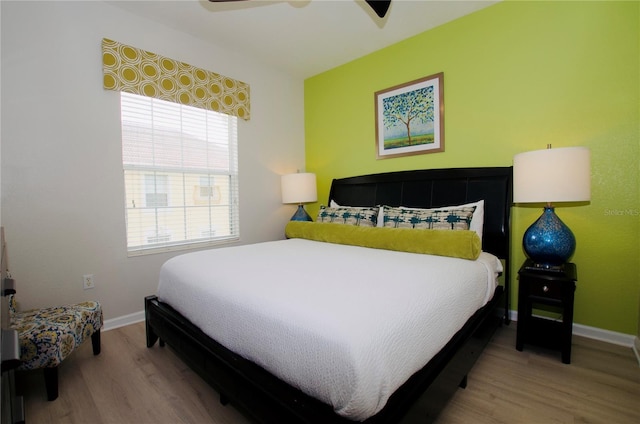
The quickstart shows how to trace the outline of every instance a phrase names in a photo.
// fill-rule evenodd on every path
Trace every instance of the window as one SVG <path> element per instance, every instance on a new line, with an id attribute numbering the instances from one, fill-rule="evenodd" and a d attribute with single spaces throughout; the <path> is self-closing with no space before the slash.
<path id="1" fill-rule="evenodd" d="M 153 208 L 164 207 L 168 207 L 168 175 L 152 174 L 145 174 L 145 207 Z"/>
<path id="2" fill-rule="evenodd" d="M 126 196 L 127 246 L 130 254 L 143 254 L 235 240 L 239 238 L 237 143 L 237 117 L 148 97 L 121 92 L 122 144 Z"/>

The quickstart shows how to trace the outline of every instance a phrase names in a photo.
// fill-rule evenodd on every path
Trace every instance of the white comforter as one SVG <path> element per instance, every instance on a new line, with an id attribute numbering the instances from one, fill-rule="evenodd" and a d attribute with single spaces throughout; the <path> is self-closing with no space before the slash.
<path id="1" fill-rule="evenodd" d="M 297 239 L 188 253 L 168 260 L 161 269 L 158 294 L 160 300 L 171 305 L 211 337 L 229 349 L 260 365 L 278 377 L 308 394 L 332 406 L 337 413 L 354 420 L 363 420 L 377 413 L 385 404 L 392 393 L 435 355 L 462 326 L 471 315 L 492 297 L 501 263 L 494 256 L 484 253 L 475 261 L 341 245 Z"/>

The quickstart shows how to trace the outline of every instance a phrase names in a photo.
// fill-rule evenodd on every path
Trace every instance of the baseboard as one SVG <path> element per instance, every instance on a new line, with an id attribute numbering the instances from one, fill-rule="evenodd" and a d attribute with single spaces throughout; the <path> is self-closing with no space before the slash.
<path id="1" fill-rule="evenodd" d="M 105 320 L 103 324 L 102 331 L 107 331 L 128 325 L 144 321 L 145 319 L 145 314 L 144 310 L 138 312 L 115 318 Z"/>
<path id="2" fill-rule="evenodd" d="M 638 351 L 640 351 L 640 342 L 638 342 L 638 337 L 628 334 L 621 333 L 574 323 L 573 326 L 573 334 L 584 337 L 627 347 L 632 348 L 636 351 L 636 356 L 638 356 Z M 517 311 L 511 310 L 509 315 L 513 321 L 517 321 Z"/>
<path id="3" fill-rule="evenodd" d="M 587 326 L 573 323 L 573 334 L 618 345 L 633 348 L 635 336 Z"/>
<path id="4" fill-rule="evenodd" d="M 640 367 L 640 337 L 636 337 L 634 341 L 634 343 L 633 350 L 635 354 L 638 361 Z"/>

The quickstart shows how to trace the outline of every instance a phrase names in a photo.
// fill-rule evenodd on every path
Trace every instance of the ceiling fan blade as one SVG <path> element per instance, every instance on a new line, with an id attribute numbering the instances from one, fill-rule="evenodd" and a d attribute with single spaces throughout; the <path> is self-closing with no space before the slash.
<path id="1" fill-rule="evenodd" d="M 367 4 L 371 7 L 380 18 L 383 18 L 387 12 L 390 6 L 391 0 L 365 0 Z M 224 2 L 241 1 L 243 0 L 208 0 L 211 2 Z"/>
<path id="2" fill-rule="evenodd" d="M 390 6 L 391 0 L 365 0 L 367 4 L 371 7 L 380 18 L 383 18 L 388 10 Z"/>

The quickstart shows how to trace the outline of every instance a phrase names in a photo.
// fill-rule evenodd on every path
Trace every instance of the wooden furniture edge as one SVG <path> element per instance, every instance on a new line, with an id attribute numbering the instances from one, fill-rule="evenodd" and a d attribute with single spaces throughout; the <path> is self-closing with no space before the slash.
<path id="1" fill-rule="evenodd" d="M 393 172 L 333 180 L 329 200 L 335 199 L 336 186 L 353 185 L 359 197 L 363 184 L 370 193 L 363 204 L 344 203 L 353 206 L 381 205 L 376 196 L 390 186 L 407 183 L 407 193 L 425 180 L 430 186 L 428 198 L 423 204 L 405 206 L 434 207 L 464 203 L 477 200 L 478 192 L 469 192 L 469 186 L 491 180 L 502 189 L 494 201 L 496 205 L 485 205 L 485 218 L 494 209 L 501 218 L 500 222 L 491 222 L 489 227 L 485 224 L 485 234 L 490 233 L 482 247 L 504 260 L 504 287 L 498 286 L 491 301 L 473 315 L 465 325 L 435 357 L 421 370 L 416 373 L 391 396 L 386 406 L 377 414 L 363 422 L 369 424 L 388 423 L 433 422 L 457 388 L 466 386 L 467 374 L 499 325 L 509 323 L 510 271 L 510 212 L 512 204 L 512 167 L 491 167 L 487 168 L 459 168 Z M 152 347 L 159 339 L 161 347 L 167 342 L 185 362 L 215 389 L 219 392 L 223 403 L 230 402 L 256 423 L 284 422 L 316 424 L 350 423 L 354 422 L 335 414 L 330 407 L 283 382 L 255 364 L 235 354 L 207 336 L 171 307 L 159 301 L 156 296 L 147 296 L 145 300 L 147 346 Z M 464 193 L 452 192 L 461 196 L 459 202 L 447 203 L 448 194 L 442 195 L 443 190 L 434 190 L 432 182 L 437 180 L 446 184 L 452 180 L 454 187 L 464 184 Z M 479 192 L 487 194 L 487 186 Z M 502 304 L 505 310 L 498 316 Z"/>

